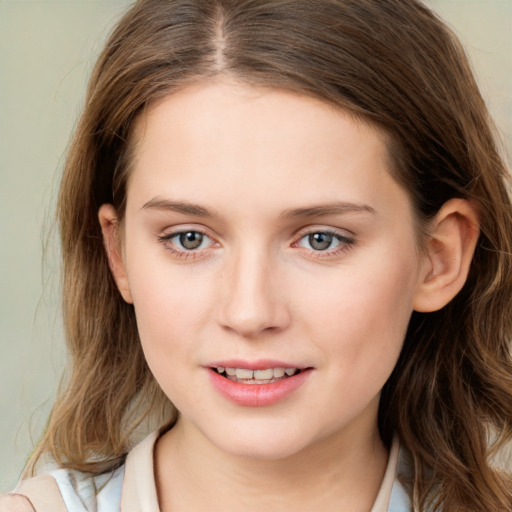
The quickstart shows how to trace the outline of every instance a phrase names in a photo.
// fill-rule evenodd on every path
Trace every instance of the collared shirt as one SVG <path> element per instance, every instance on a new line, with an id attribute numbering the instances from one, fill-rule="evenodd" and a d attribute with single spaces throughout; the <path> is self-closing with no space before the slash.
<path id="1" fill-rule="evenodd" d="M 159 435 L 158 431 L 151 434 L 139 444 L 128 454 L 125 464 L 111 473 L 93 477 L 74 470 L 61 469 L 51 472 L 56 481 L 69 512 L 160 512 L 158 504 L 156 486 L 154 476 L 154 447 Z M 411 512 L 409 497 L 396 477 L 403 462 L 400 456 L 399 443 L 395 438 L 392 445 L 385 474 L 378 494 L 371 512 Z"/>

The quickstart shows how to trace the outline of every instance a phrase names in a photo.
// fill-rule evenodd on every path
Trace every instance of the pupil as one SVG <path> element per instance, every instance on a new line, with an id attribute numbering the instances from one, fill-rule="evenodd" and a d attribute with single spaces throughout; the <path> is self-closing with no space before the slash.
<path id="1" fill-rule="evenodd" d="M 203 235 L 197 232 L 188 232 L 180 234 L 179 239 L 180 243 L 184 248 L 189 249 L 194 249 L 198 248 L 201 244 L 203 239 Z"/>
<path id="2" fill-rule="evenodd" d="M 309 242 L 312 248 L 316 250 L 321 250 L 319 251 L 325 250 L 331 245 L 333 236 L 327 233 L 315 233 L 309 235 Z"/>

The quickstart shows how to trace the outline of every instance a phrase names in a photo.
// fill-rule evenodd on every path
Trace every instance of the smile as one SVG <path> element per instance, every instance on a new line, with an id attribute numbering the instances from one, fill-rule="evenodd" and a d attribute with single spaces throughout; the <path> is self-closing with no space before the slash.
<path id="1" fill-rule="evenodd" d="M 264 384 L 269 384 L 286 379 L 300 372 L 300 370 L 296 368 L 284 368 L 282 367 L 253 370 L 244 368 L 220 367 L 213 368 L 218 374 L 234 382 L 259 385 Z"/>
<path id="2" fill-rule="evenodd" d="M 220 361 L 207 367 L 211 383 L 216 391 L 225 399 L 237 405 L 252 407 L 259 407 L 270 406 L 295 396 L 306 383 L 314 371 L 313 367 L 304 367 L 300 368 L 284 365 L 275 361 L 252 363 L 231 361 L 226 365 Z"/>

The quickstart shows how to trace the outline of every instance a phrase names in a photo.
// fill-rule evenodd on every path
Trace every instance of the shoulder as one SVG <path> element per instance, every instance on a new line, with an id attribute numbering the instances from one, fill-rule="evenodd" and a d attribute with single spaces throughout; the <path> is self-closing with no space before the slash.
<path id="1" fill-rule="evenodd" d="M 116 469 L 97 475 L 81 472 L 77 470 L 60 468 L 30 479 L 22 480 L 9 495 L 0 495 L 0 512 L 119 512 L 122 500 L 125 510 L 136 511 L 159 511 L 154 475 L 153 460 L 154 446 L 161 433 L 169 428 L 168 426 L 151 433 L 128 453 L 124 464 Z"/>
<path id="2" fill-rule="evenodd" d="M 6 495 L 0 495 L 0 512 L 34 512 L 34 508 L 30 500 L 25 496 L 17 494 L 10 494 Z"/>
<path id="3" fill-rule="evenodd" d="M 13 492 L 0 498 L 0 512 L 111 512 L 115 512 L 119 510 L 124 472 L 124 466 L 100 475 L 92 475 L 74 470 L 60 469 L 20 482 Z"/>
<path id="4" fill-rule="evenodd" d="M 43 512 L 51 507 L 56 512 L 64 511 L 63 504 L 56 481 L 52 476 L 47 474 L 21 481 L 12 493 L 0 496 L 0 512 L 30 512 L 39 511 Z"/>

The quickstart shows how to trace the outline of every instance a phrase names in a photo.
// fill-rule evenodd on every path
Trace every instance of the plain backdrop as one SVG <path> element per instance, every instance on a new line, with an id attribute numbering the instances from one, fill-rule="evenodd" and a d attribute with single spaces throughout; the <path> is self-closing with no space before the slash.
<path id="1" fill-rule="evenodd" d="M 14 485 L 44 426 L 65 360 L 65 353 L 59 311 L 59 281 L 58 236 L 55 230 L 54 213 L 56 192 L 67 144 L 81 108 L 87 77 L 110 29 L 130 2 L 125 0 L 0 0 L 0 491 L 5 491 Z M 444 17 L 464 42 L 474 64 L 483 93 L 494 116 L 510 153 L 512 146 L 512 0 L 431 0 L 430 4 Z"/>

